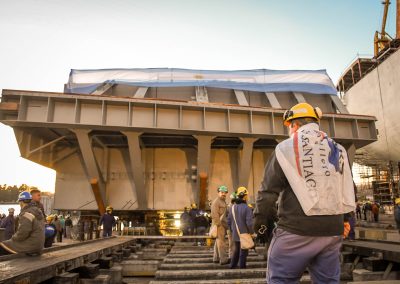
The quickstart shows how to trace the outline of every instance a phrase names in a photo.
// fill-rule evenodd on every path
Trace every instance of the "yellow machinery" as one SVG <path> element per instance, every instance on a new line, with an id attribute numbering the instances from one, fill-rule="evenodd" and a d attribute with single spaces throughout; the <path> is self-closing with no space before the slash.
<path id="1" fill-rule="evenodd" d="M 390 2 L 389 0 L 385 0 L 381 3 L 384 5 L 384 9 L 382 22 L 381 31 L 377 31 L 375 32 L 374 41 L 374 56 L 377 57 L 380 52 L 388 46 L 388 45 L 393 39 L 390 35 L 386 33 L 386 24 L 387 18 Z"/>

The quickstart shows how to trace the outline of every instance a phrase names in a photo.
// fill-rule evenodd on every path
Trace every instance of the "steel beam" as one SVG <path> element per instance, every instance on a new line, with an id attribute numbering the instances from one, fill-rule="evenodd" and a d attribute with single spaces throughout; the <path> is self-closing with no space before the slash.
<path id="1" fill-rule="evenodd" d="M 58 151 L 55 159 L 54 157 L 50 162 L 51 165 L 54 165 L 64 160 L 78 151 L 78 149 L 77 148 L 74 148 L 70 149 L 64 149 L 61 151 L 59 152 L 63 152 L 60 156 Z"/>
<path id="2" fill-rule="evenodd" d="M 61 140 L 65 138 L 67 136 L 62 136 L 60 137 L 55 139 L 34 149 L 29 151 L 27 155 L 27 157 L 28 159 L 31 155 L 40 150 L 54 144 L 55 143 L 56 143 Z"/>
<path id="3" fill-rule="evenodd" d="M 345 114 L 349 114 L 349 113 L 346 107 L 345 107 L 343 103 L 338 96 L 334 95 L 329 96 L 331 97 L 332 101 L 337 109 L 338 109 L 340 113 Z"/>
<path id="4" fill-rule="evenodd" d="M 82 129 L 71 129 L 72 132 L 74 132 L 77 138 L 84 163 L 89 183 L 91 184 L 94 196 L 100 212 L 105 207 L 106 193 L 105 184 L 93 151 L 90 141 L 89 136 L 90 130 Z"/>
<path id="5" fill-rule="evenodd" d="M 282 108 L 274 93 L 265 93 L 266 96 L 271 106 L 271 107 L 275 108 L 280 109 Z"/>
<path id="6" fill-rule="evenodd" d="M 113 84 L 115 83 L 107 83 L 105 84 L 104 84 L 100 86 L 94 91 L 91 93 L 94 95 L 102 95 L 106 92 L 115 85 Z"/>
<path id="7" fill-rule="evenodd" d="M 196 97 L 196 101 L 199 102 L 204 102 L 208 103 L 209 102 L 208 93 L 206 87 L 202 86 L 196 86 L 195 89 Z"/>
<path id="8" fill-rule="evenodd" d="M 244 106 L 249 106 L 249 104 L 243 91 L 239 90 L 234 90 L 235 95 L 237 100 L 239 104 L 239 105 Z"/>
<path id="9" fill-rule="evenodd" d="M 133 97 L 136 98 L 144 98 L 148 89 L 148 87 L 139 87 Z"/>
<path id="10" fill-rule="evenodd" d="M 198 142 L 197 153 L 197 162 L 198 186 L 197 191 L 198 189 L 197 195 L 199 200 L 198 201 L 199 203 L 201 194 L 200 185 L 200 177 L 209 177 L 209 171 L 211 152 L 211 147 L 212 141 L 215 137 L 211 136 L 197 135 L 193 136 L 196 138 Z M 208 196 L 207 192 L 204 196 Z"/>
<path id="11" fill-rule="evenodd" d="M 242 149 L 240 160 L 238 167 L 239 171 L 238 175 L 239 177 L 238 182 L 238 186 L 243 186 L 247 188 L 248 186 L 251 167 L 252 163 L 253 151 L 253 146 L 254 142 L 258 139 L 252 138 L 240 138 L 243 146 Z"/>
<path id="12" fill-rule="evenodd" d="M 347 152 L 350 165 L 351 168 L 352 166 L 354 161 L 356 150 L 356 148 L 354 144 L 352 143 L 353 144 L 348 144 L 343 146 L 345 147 Z"/>
<path id="13" fill-rule="evenodd" d="M 135 132 L 125 131 L 127 132 L 122 132 L 127 138 L 128 142 L 129 154 L 132 173 L 133 179 L 134 187 L 132 187 L 133 195 L 137 197 L 139 209 L 148 209 L 148 199 L 147 192 L 145 188 L 144 175 L 144 166 L 142 162 L 142 157 L 140 145 L 140 137 L 141 133 Z"/>
<path id="14" fill-rule="evenodd" d="M 283 109 L 249 107 L 218 104 L 206 104 L 195 102 L 181 102 L 175 101 L 139 99 L 121 97 L 85 95 L 69 95 L 58 93 L 45 93 L 39 92 L 3 90 L 2 102 L 21 101 L 18 111 L 7 116 L 1 122 L 13 127 L 40 127 L 63 128 L 144 132 L 149 133 L 218 136 L 263 138 L 272 139 L 284 139 L 288 136 L 281 127 L 275 127 L 275 120 L 283 114 Z M 353 141 L 358 148 L 376 141 L 375 129 L 375 118 L 370 116 L 326 113 L 321 120 L 322 131 L 328 131 L 329 122 L 335 124 L 335 136 L 330 136 L 338 141 L 348 142 Z M 371 130 L 360 138 L 354 136 L 349 130 L 356 119 L 360 128 L 369 125 Z M 54 116 L 47 117 L 46 113 L 49 102 L 54 104 Z M 48 100 L 49 96 L 55 100 Z"/>
<path id="15" fill-rule="evenodd" d="M 306 101 L 303 95 L 303 94 L 296 92 L 292 93 L 294 94 L 295 98 L 298 103 L 305 103 Z"/>

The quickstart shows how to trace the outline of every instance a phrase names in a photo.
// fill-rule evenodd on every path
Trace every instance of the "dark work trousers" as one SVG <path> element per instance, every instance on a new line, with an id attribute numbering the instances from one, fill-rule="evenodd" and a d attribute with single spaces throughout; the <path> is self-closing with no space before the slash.
<path id="1" fill-rule="evenodd" d="M 62 229 L 61 231 L 57 231 L 57 242 L 62 242 L 62 238 L 63 234 Z"/>
<path id="2" fill-rule="evenodd" d="M 362 220 L 361 213 L 361 211 L 356 211 L 356 216 L 358 220 Z"/>
<path id="3" fill-rule="evenodd" d="M 108 229 L 103 229 L 103 237 L 111 237 L 112 235 L 112 228 Z"/>
<path id="4" fill-rule="evenodd" d="M 240 241 L 238 242 L 235 241 L 234 244 L 234 249 L 233 254 L 231 258 L 230 267 L 232 269 L 237 267 L 238 261 L 239 263 L 239 268 L 242 269 L 246 268 L 246 263 L 249 250 L 244 250 L 240 248 Z"/>

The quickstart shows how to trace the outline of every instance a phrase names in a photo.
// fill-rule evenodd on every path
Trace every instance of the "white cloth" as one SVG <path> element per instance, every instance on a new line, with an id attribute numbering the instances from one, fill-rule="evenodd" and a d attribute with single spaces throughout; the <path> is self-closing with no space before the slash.
<path id="1" fill-rule="evenodd" d="M 337 144 L 323 132 L 319 130 L 319 126 L 315 123 L 310 123 L 301 127 L 289 138 L 278 144 L 276 148 L 276 157 L 296 196 L 299 201 L 304 212 L 307 216 L 318 215 L 335 215 L 347 213 L 355 210 L 355 199 L 353 183 L 351 172 L 346 151 L 343 146 Z"/>

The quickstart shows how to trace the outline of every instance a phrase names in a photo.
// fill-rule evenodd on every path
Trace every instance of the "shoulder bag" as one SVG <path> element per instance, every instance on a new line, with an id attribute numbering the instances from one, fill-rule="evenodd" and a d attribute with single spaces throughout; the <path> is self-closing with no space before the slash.
<path id="1" fill-rule="evenodd" d="M 217 229 L 218 231 L 218 226 L 215 224 L 213 224 L 210 229 L 210 230 L 209 234 L 211 238 L 217 238 L 218 233 Z M 222 220 L 225 214 L 226 214 L 226 209 L 223 214 L 220 217 L 220 222 L 222 222 Z"/>
<path id="2" fill-rule="evenodd" d="M 254 243 L 252 236 L 248 233 L 245 233 L 241 234 L 238 227 L 236 220 L 235 213 L 234 208 L 235 210 L 235 205 L 233 205 L 232 208 L 232 213 L 236 227 L 240 239 L 240 243 L 241 249 L 249 249 L 253 248 L 255 244 Z"/>

